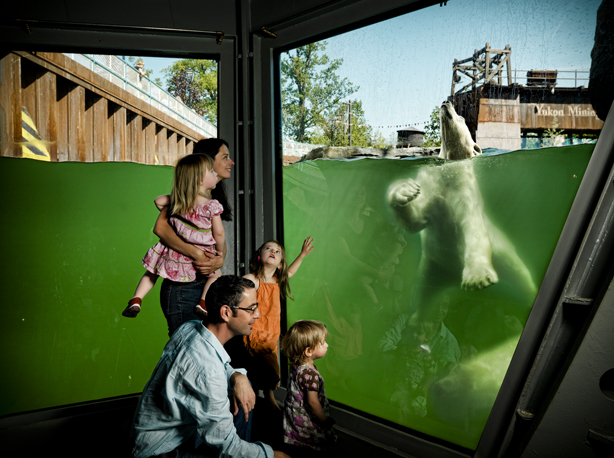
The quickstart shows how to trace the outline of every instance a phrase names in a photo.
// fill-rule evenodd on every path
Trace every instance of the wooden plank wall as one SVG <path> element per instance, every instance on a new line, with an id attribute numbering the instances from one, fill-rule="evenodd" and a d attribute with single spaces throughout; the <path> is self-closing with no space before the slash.
<path id="1" fill-rule="evenodd" d="M 21 157 L 21 106 L 26 107 L 49 151 L 51 161 L 70 161 L 91 162 L 124 161 L 148 164 L 174 165 L 178 158 L 191 153 L 194 143 L 200 139 L 195 135 L 187 137 L 184 132 L 177 132 L 170 129 L 167 122 L 159 121 L 154 114 L 149 117 L 141 112 L 135 112 L 119 104 L 116 99 L 107 98 L 63 75 L 26 58 L 19 53 L 8 53 L 0 56 L 0 115 L 0 156 Z M 92 79 L 99 76 L 92 73 Z"/>
<path id="2" fill-rule="evenodd" d="M 583 131 L 595 133 L 602 129 L 604 122 L 598 118 L 596 113 L 590 103 L 578 104 L 550 103 L 522 103 L 520 106 L 520 112 L 523 129 L 531 130 L 546 129 L 555 128 L 577 131 Z"/>
<path id="3" fill-rule="evenodd" d="M 18 141 L 21 141 L 21 74 L 20 59 L 16 56 L 12 54 L 8 54 L 0 59 L 0 109 L 2 125 L 0 125 L 0 154 L 4 156 L 15 157 L 21 157 L 22 153 Z"/>

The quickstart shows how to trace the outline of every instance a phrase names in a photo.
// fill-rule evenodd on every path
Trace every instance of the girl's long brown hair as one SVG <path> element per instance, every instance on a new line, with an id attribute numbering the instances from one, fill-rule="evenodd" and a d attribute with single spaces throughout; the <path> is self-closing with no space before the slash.
<path id="1" fill-rule="evenodd" d="M 276 270 L 274 274 L 279 285 L 280 293 L 282 298 L 286 298 L 293 299 L 289 285 L 288 268 L 284 246 L 275 240 L 269 240 L 261 245 L 256 251 L 250 260 L 249 264 L 250 272 L 258 278 L 263 278 L 264 272 L 264 267 L 260 259 L 262 255 L 263 248 L 269 243 L 274 243 L 279 246 L 282 256 L 282 261 L 280 266 Z"/>
<path id="2" fill-rule="evenodd" d="M 195 200 L 199 192 L 202 181 L 205 173 L 213 169 L 213 162 L 209 157 L 204 155 L 193 154 L 182 157 L 178 162 L 175 168 L 175 172 L 170 200 L 170 216 L 184 214 L 190 211 L 194 205 Z"/>

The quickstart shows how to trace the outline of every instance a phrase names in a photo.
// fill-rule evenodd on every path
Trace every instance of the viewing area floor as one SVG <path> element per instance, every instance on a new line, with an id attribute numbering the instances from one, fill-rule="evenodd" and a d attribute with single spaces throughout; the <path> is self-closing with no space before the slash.
<path id="1" fill-rule="evenodd" d="M 0 453 L 4 456 L 37 457 L 51 454 L 64 457 L 105 457 L 130 458 L 129 434 L 135 408 L 138 402 L 139 396 L 130 396 L 108 402 L 101 402 L 36 412 L 0 419 Z M 385 446 L 354 435 L 342 429 L 337 429 L 339 457 L 348 456 L 356 458 L 378 457 L 385 458 L 409 457 L 409 455 L 389 449 Z M 252 441 L 264 439 L 262 429 L 256 426 L 252 432 Z M 269 423 L 263 418 L 259 424 L 266 427 Z"/>

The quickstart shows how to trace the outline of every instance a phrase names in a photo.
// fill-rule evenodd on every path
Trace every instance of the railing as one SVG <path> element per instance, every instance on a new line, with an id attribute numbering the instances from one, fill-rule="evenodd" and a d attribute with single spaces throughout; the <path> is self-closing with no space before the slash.
<path id="1" fill-rule="evenodd" d="M 105 79 L 113 83 L 157 109 L 188 126 L 202 135 L 208 137 L 217 137 L 217 128 L 179 100 L 165 90 L 161 88 L 121 58 L 111 55 L 78 54 L 70 53 L 63 54 L 81 64 Z"/>
<path id="2" fill-rule="evenodd" d="M 581 86 L 588 87 L 590 71 L 566 70 L 550 71 L 528 70 L 517 70 L 512 70 L 512 82 L 515 84 L 521 84 L 530 86 L 534 85 L 546 87 L 579 87 Z M 556 79 L 554 83 L 550 84 L 542 81 L 549 78 L 549 75 L 544 76 L 543 73 L 549 74 L 553 73 Z M 537 75 L 535 76 L 527 76 L 529 72 Z M 559 83 L 563 80 L 563 84 Z M 573 84 L 569 83 L 573 80 Z"/>

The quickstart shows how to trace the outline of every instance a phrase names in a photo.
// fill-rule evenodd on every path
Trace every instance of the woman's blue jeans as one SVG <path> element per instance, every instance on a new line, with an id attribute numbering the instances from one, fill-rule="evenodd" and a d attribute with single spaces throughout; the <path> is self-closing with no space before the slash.
<path id="1" fill-rule="evenodd" d="M 205 280 L 196 280 L 188 283 L 176 282 L 166 279 L 165 278 L 161 286 L 160 297 L 161 307 L 167 321 L 169 338 L 174 331 L 184 323 L 191 320 L 201 320 L 201 318 L 194 313 L 194 309 L 201 298 L 203 292 Z"/>

